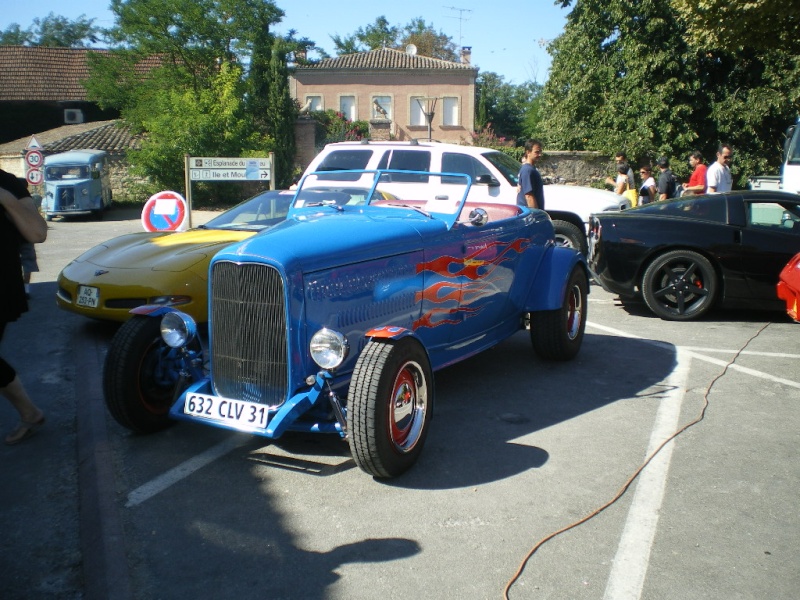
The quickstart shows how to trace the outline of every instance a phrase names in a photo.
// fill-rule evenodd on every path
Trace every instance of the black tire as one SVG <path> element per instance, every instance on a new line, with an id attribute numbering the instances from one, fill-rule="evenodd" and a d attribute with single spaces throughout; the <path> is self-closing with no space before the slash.
<path id="1" fill-rule="evenodd" d="M 661 319 L 675 321 L 685 321 L 698 318 L 710 310 L 716 299 L 718 288 L 717 275 L 710 261 L 699 253 L 688 250 L 674 250 L 659 256 L 650 263 L 644 273 L 641 286 L 643 298 L 649 309 Z"/>
<path id="2" fill-rule="evenodd" d="M 160 318 L 134 316 L 119 329 L 112 340 L 105 362 L 103 376 L 103 389 L 106 404 L 111 414 L 119 424 L 138 433 L 151 433 L 165 429 L 175 422 L 168 417 L 168 412 L 177 394 L 188 386 L 189 382 L 180 379 L 178 352 L 165 344 L 160 336 Z"/>
<path id="3" fill-rule="evenodd" d="M 578 250 L 581 254 L 586 255 L 588 248 L 588 243 L 587 238 L 583 231 L 575 225 L 567 221 L 559 220 L 552 220 L 555 231 L 556 245 L 568 247 Z"/>
<path id="4" fill-rule="evenodd" d="M 351 453 L 360 469 L 378 478 L 396 477 L 410 468 L 419 458 L 427 435 L 432 414 L 434 389 L 432 372 L 426 353 L 417 341 L 406 338 L 398 341 L 385 340 L 368 342 L 358 358 L 348 392 L 348 424 Z"/>
<path id="5" fill-rule="evenodd" d="M 557 310 L 533 312 L 530 317 L 530 333 L 533 347 L 538 356 L 546 360 L 564 361 L 573 359 L 579 352 L 583 340 L 587 316 L 588 277 L 582 267 L 576 265 L 570 276 L 562 307 Z"/>

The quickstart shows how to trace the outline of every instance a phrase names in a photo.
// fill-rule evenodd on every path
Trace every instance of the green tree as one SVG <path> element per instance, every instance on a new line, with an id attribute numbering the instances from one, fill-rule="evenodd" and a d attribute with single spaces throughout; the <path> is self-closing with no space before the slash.
<path id="1" fill-rule="evenodd" d="M 266 115 L 266 126 L 274 142 L 275 164 L 275 181 L 277 188 L 288 188 L 291 183 L 294 169 L 295 145 L 294 126 L 297 115 L 297 109 L 296 104 L 289 92 L 286 58 L 288 50 L 287 46 L 282 39 L 276 39 L 273 44 L 269 68 L 270 78 L 270 84 L 268 92 L 268 105 Z"/>
<path id="2" fill-rule="evenodd" d="M 26 45 L 32 45 L 32 34 L 30 30 L 22 30 L 19 24 L 13 23 L 0 33 L 0 45 L 15 45 L 19 46 Z"/>
<path id="3" fill-rule="evenodd" d="M 524 105 L 524 114 L 522 126 L 522 137 L 526 139 L 540 139 L 543 133 L 541 124 L 543 112 L 542 111 L 542 97 L 543 85 L 535 82 L 526 82 L 520 86 L 523 90 L 525 97 L 529 99 Z"/>
<path id="4" fill-rule="evenodd" d="M 396 47 L 400 32 L 400 28 L 390 26 L 385 16 L 378 16 L 374 23 L 360 28 L 348 36 L 341 36 L 337 35 L 331 36 L 337 55 L 347 54 L 386 47 L 392 48 Z"/>
<path id="5" fill-rule="evenodd" d="M 270 0 L 112 0 L 111 7 L 116 16 L 116 26 L 107 33 L 117 46 L 110 55 L 91 55 L 88 96 L 102 107 L 118 107 L 124 120 L 136 131 L 143 133 L 146 141 L 141 151 L 130 153 L 131 163 L 138 172 L 147 174 L 159 188 L 175 184 L 174 173 L 180 173 L 184 154 L 220 156 L 251 156 L 272 151 L 278 137 L 282 145 L 281 161 L 294 146 L 293 131 L 287 132 L 286 123 L 294 117 L 294 104 L 286 101 L 288 90 L 285 50 L 281 50 L 278 59 L 284 62 L 282 70 L 274 64 L 275 38 L 268 29 L 283 17 L 283 12 Z M 171 165 L 173 175 L 168 175 L 164 160 Z M 215 95 L 220 99 L 218 107 L 212 102 Z M 176 136 L 178 126 L 184 133 Z"/>
<path id="6" fill-rule="evenodd" d="M 794 54 L 800 53 L 800 4 L 781 0 L 670 0 L 671 4 L 686 23 L 691 42 L 695 47 L 726 49 L 737 49 L 750 48 L 761 51 L 770 50 L 782 50 Z"/>
<path id="7" fill-rule="evenodd" d="M 563 7 L 572 6 L 564 32 L 548 46 L 554 61 L 542 97 L 542 131 L 549 146 L 575 150 L 595 150 L 611 154 L 620 149 L 637 161 L 651 161 L 661 154 L 670 157 L 680 175 L 688 152 L 696 148 L 712 159 L 719 141 L 730 141 L 738 153 L 733 169 L 741 186 L 748 175 L 763 173 L 775 168 L 780 160 L 779 137 L 798 107 L 798 58 L 780 50 L 757 54 L 750 49 L 718 50 L 688 45 L 685 24 L 669 4 L 640 0 L 559 0 Z"/>
<path id="8" fill-rule="evenodd" d="M 185 153 L 196 156 L 241 156 L 244 150 L 257 148 L 263 140 L 257 139 L 243 115 L 243 86 L 240 66 L 225 62 L 206 87 L 198 92 L 190 88 L 168 90 L 154 95 L 148 101 L 148 111 L 140 115 L 142 128 L 146 132 L 140 150 L 131 150 L 128 154 L 134 174 L 146 177 L 154 183 L 146 191 L 153 192 L 162 189 L 183 189 L 184 177 L 182 167 Z M 205 198 L 219 196 L 219 186 L 206 186 L 202 191 Z"/>
<path id="9" fill-rule="evenodd" d="M 0 32 L 0 45 L 18 45 L 81 48 L 98 42 L 101 38 L 102 33 L 100 28 L 94 26 L 94 19 L 87 19 L 84 14 L 72 21 L 62 16 L 57 16 L 52 12 L 42 19 L 35 18 L 32 26 L 23 31 L 18 23 L 13 23 L 2 32 Z"/>
<path id="10" fill-rule="evenodd" d="M 508 139 L 519 139 L 532 136 L 538 125 L 538 97 L 541 91 L 541 85 L 529 82 L 519 86 L 506 82 L 502 76 L 492 72 L 483 72 L 478 75 L 476 83 L 476 110 L 475 129 L 480 130 L 490 128 L 496 136 Z"/>
<path id="11" fill-rule="evenodd" d="M 399 27 L 390 25 L 385 16 L 379 16 L 372 24 L 360 28 L 348 36 L 335 35 L 331 36 L 337 55 L 341 55 L 378 49 L 383 47 L 397 49 L 403 49 L 410 44 L 414 44 L 417 48 L 420 55 L 451 61 L 455 61 L 457 57 L 455 50 L 456 46 L 450 37 L 440 31 L 436 31 L 433 25 L 428 25 L 422 17 L 413 18 L 406 26 Z"/>
<path id="12" fill-rule="evenodd" d="M 418 54 L 447 61 L 456 61 L 458 57 L 456 53 L 456 45 L 449 36 L 440 31 L 436 33 L 433 24 L 429 25 L 419 16 L 404 26 L 400 38 L 399 46 L 403 48 L 411 44 L 416 46 Z"/>

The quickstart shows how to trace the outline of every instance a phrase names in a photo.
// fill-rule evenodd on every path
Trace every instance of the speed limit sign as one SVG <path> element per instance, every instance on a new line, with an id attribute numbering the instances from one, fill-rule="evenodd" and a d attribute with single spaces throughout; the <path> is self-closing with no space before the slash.
<path id="1" fill-rule="evenodd" d="M 37 168 L 42 165 L 44 160 L 42 152 L 35 150 L 28 150 L 25 155 L 25 159 L 27 166 L 33 168 Z"/>

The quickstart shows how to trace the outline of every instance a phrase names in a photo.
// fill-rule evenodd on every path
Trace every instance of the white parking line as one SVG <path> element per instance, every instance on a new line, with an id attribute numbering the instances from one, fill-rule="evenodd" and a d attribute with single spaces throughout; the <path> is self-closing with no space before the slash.
<path id="1" fill-rule="evenodd" d="M 235 434 L 231 437 L 173 468 L 129 493 L 125 507 L 130 508 L 138 505 L 192 474 L 203 467 L 247 442 L 248 436 Z"/>
<path id="2" fill-rule="evenodd" d="M 688 352 L 691 357 L 700 360 L 719 366 L 723 367 L 727 365 L 728 361 L 711 357 L 696 351 L 691 347 L 680 347 L 661 341 L 648 339 L 616 329 L 587 321 L 587 326 L 618 336 L 642 340 L 647 343 L 672 351 L 682 350 Z M 800 382 L 795 381 L 779 377 L 760 371 L 739 365 L 734 363 L 728 366 L 729 370 L 735 370 L 748 375 L 764 379 L 794 388 L 800 389 Z M 793 358 L 797 355 L 787 355 L 780 353 L 758 353 L 745 351 L 740 354 L 752 354 L 764 356 L 783 357 Z M 739 350 L 731 350 L 730 353 L 735 353 Z"/>
<path id="3" fill-rule="evenodd" d="M 674 442 L 669 442 L 645 468 L 640 476 L 605 590 L 604 600 L 638 600 L 641 596 L 657 526 L 658 518 L 665 491 Z M 677 365 L 670 375 L 661 383 L 665 391 L 658 410 L 645 457 L 649 456 L 668 438 L 677 430 L 681 408 L 686 389 L 691 360 L 687 353 L 679 349 L 676 358 Z"/>
<path id="4" fill-rule="evenodd" d="M 625 524 L 604 595 L 604 600 L 640 600 L 657 526 L 659 511 L 663 500 L 674 442 L 669 442 L 641 473 Z M 662 442 L 677 430 L 680 411 L 685 392 L 691 360 L 696 359 L 753 376 L 800 389 L 800 383 L 735 364 L 705 355 L 700 352 L 721 352 L 714 349 L 675 346 L 669 343 L 648 339 L 616 329 L 587 321 L 587 326 L 618 336 L 637 339 L 675 353 L 676 367 L 663 384 L 668 391 L 660 404 L 645 457 L 649 456 Z M 744 351 L 740 354 L 795 358 L 795 355 Z M 739 350 L 730 350 L 729 354 L 735 354 Z"/>

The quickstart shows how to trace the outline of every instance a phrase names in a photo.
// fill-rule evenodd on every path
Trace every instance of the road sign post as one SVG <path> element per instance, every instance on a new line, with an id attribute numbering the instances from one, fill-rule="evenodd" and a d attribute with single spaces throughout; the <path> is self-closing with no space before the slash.
<path id="1" fill-rule="evenodd" d="M 33 135 L 25 149 L 25 178 L 28 184 L 33 185 L 40 185 L 43 181 L 43 173 L 41 169 L 44 163 L 44 158 L 40 145 Z"/>
<path id="2" fill-rule="evenodd" d="M 185 177 L 186 199 L 189 210 L 189 227 L 191 227 L 191 211 L 192 205 L 191 182 L 196 181 L 254 181 L 269 182 L 271 191 L 275 189 L 274 165 L 274 153 L 270 153 L 268 157 L 193 157 L 185 154 Z"/>

